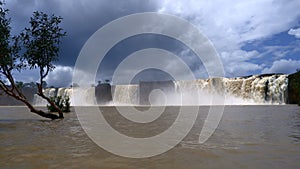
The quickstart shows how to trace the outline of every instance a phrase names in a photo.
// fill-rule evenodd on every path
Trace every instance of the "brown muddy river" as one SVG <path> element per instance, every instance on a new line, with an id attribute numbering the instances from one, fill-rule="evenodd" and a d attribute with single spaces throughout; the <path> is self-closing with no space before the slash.
<path id="1" fill-rule="evenodd" d="M 148 158 L 136 159 L 128 158 L 117 156 L 106 151 L 95 144 L 85 133 L 80 125 L 75 113 L 71 113 L 65 114 L 65 119 L 52 121 L 38 117 L 28 112 L 27 108 L 23 107 L 0 107 L 0 168 L 92 168 L 129 168 L 127 169 L 136 168 L 161 168 L 165 169 L 172 168 L 180 168 L 184 169 L 195 168 L 199 169 L 204 168 L 273 168 L 286 168 L 300 169 L 300 107 L 293 105 L 263 105 L 259 106 L 226 106 L 223 116 L 218 128 L 205 144 L 198 144 L 198 138 L 209 107 L 201 106 L 197 119 L 191 131 L 177 146 L 163 154 Z M 146 137 L 153 136 L 167 129 L 174 121 L 178 113 L 179 107 L 167 107 L 162 115 L 156 120 L 148 124 L 140 124 L 131 122 L 119 115 L 114 107 L 102 107 L 103 115 L 113 128 L 124 134 L 134 137 Z M 107 142 L 112 141 L 107 138 Z"/>

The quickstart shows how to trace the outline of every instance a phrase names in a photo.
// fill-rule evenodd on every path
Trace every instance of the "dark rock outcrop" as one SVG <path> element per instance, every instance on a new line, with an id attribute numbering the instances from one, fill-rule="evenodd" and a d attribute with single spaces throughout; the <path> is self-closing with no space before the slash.
<path id="1" fill-rule="evenodd" d="M 102 105 L 107 103 L 111 101 L 112 101 L 112 93 L 111 91 L 112 89 L 110 84 L 98 84 L 100 85 L 96 86 L 95 90 L 95 94 L 97 101 L 98 104 Z"/>
<path id="2" fill-rule="evenodd" d="M 300 106 L 300 71 L 297 72 L 288 76 L 288 81 L 289 79 L 288 86 L 288 104 L 299 104 Z"/>

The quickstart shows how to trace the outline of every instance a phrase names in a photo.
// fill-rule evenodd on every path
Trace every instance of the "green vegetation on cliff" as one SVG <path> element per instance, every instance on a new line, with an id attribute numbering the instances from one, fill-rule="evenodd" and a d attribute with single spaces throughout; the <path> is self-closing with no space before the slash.
<path id="1" fill-rule="evenodd" d="M 289 81 L 288 88 L 288 103 L 291 104 L 298 104 L 300 107 L 300 70 L 297 71 L 297 72 L 288 76 Z"/>

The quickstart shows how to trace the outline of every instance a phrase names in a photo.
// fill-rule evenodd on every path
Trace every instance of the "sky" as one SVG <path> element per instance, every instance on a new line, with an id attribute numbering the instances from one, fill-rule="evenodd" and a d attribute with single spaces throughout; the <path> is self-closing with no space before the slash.
<path id="1" fill-rule="evenodd" d="M 59 61 L 55 63 L 56 68 L 46 79 L 48 85 L 57 86 L 69 86 L 72 81 L 73 68 L 82 47 L 91 35 L 100 28 L 114 20 L 130 14 L 146 12 L 158 12 L 173 15 L 185 19 L 196 26 L 213 44 L 220 57 L 223 64 L 226 77 L 235 77 L 269 73 L 281 73 L 290 74 L 300 68 L 300 0 L 255 0 L 249 1 L 237 0 L 126 0 L 11 0 L 6 0 L 6 6 L 10 11 L 10 16 L 12 20 L 12 33 L 16 34 L 29 26 L 28 21 L 33 12 L 37 10 L 63 17 L 62 26 L 68 34 L 62 41 Z M 114 46 L 105 57 L 99 68 L 95 81 L 111 80 L 114 71 L 120 62 L 127 56 L 136 51 L 147 48 L 161 48 L 175 53 L 187 63 L 197 78 L 207 78 L 207 74 L 202 64 L 190 49 L 174 39 L 157 35 L 141 35 L 126 39 Z M 168 74 L 155 70 L 146 70 L 137 74 L 135 81 L 144 80 L 158 80 L 173 79 Z M 15 73 L 16 79 L 25 82 L 38 81 L 38 73 L 34 70 L 27 70 L 20 73 Z"/>

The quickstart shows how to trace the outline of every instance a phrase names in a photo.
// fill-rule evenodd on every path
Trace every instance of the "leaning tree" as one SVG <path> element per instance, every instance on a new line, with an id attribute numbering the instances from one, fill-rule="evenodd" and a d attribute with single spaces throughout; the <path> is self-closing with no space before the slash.
<path id="1" fill-rule="evenodd" d="M 48 97 L 43 92 L 43 86 L 45 82 L 44 80 L 50 71 L 52 71 L 55 67 L 53 62 L 58 60 L 59 46 L 61 40 L 66 34 L 60 26 L 62 18 L 54 15 L 50 16 L 42 12 L 34 12 L 32 17 L 30 19 L 30 27 L 25 29 L 20 35 L 12 37 L 10 23 L 11 19 L 7 17 L 9 11 L 1 6 L 4 4 L 0 1 L 0 89 L 10 96 L 24 103 L 30 110 L 32 112 L 46 118 L 55 119 L 64 118 L 63 114 L 59 107 Z M 27 99 L 23 93 L 19 85 L 15 80 L 13 76 L 13 72 L 18 71 L 20 72 L 26 69 L 38 69 L 39 73 L 39 82 L 36 83 L 37 87 L 37 94 L 48 102 L 58 113 L 58 115 L 42 111 L 35 108 Z"/>

